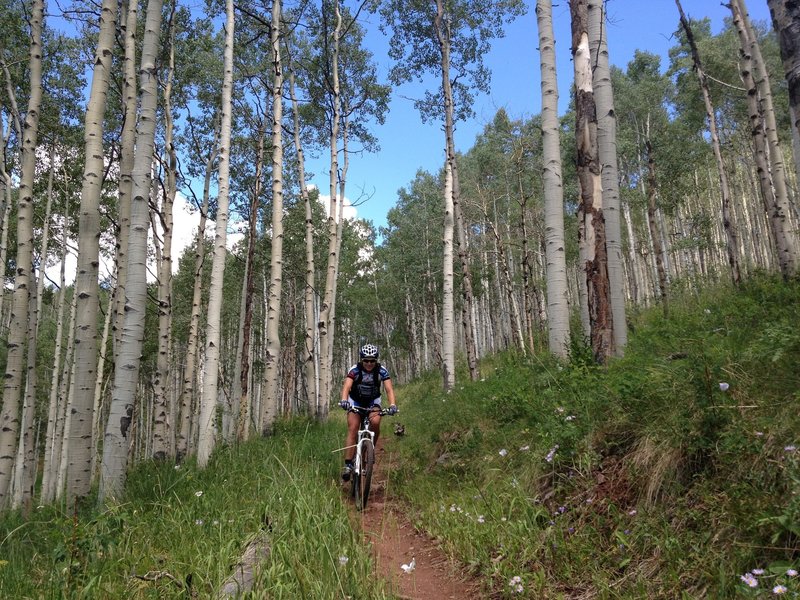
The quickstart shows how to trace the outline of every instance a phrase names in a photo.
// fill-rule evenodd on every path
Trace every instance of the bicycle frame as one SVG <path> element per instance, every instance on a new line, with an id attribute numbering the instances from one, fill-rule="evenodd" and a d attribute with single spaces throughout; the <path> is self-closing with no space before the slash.
<path id="1" fill-rule="evenodd" d="M 354 406 L 348 410 L 361 415 L 361 423 L 357 435 L 356 450 L 353 463 L 353 471 L 351 477 L 351 493 L 354 498 L 357 510 L 363 510 L 366 506 L 370 494 L 370 490 L 375 449 L 374 445 L 376 433 L 371 429 L 370 418 L 374 412 L 381 416 L 390 414 L 388 410 L 384 410 L 374 407 L 367 408 Z"/>
<path id="2" fill-rule="evenodd" d="M 379 409 L 368 409 L 355 406 L 348 410 L 358 413 L 361 417 L 361 423 L 357 435 L 356 451 L 353 464 L 353 469 L 355 474 L 360 475 L 364 474 L 364 465 L 362 465 L 362 456 L 363 446 L 366 440 L 374 446 L 375 432 L 371 430 L 370 419 L 371 414 L 375 412 L 382 416 L 388 415 L 388 411 Z"/>

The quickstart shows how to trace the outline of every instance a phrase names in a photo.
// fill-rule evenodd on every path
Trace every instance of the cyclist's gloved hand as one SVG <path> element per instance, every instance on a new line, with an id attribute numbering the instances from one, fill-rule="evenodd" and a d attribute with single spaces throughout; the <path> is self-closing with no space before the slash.
<path id="1" fill-rule="evenodd" d="M 349 410 L 353 405 L 352 401 L 348 400 L 343 400 L 339 402 L 339 406 L 343 409 L 345 410 Z"/>
<path id="2" fill-rule="evenodd" d="M 396 405 L 390 405 L 388 412 L 389 415 L 395 415 L 398 411 L 398 409 Z"/>

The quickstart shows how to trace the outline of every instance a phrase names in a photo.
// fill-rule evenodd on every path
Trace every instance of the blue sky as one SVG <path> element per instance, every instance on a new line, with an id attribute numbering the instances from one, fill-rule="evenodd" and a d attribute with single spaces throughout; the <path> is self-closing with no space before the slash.
<path id="1" fill-rule="evenodd" d="M 420 168 L 435 173 L 440 167 L 444 157 L 444 137 L 439 124 L 423 124 L 410 98 L 421 96 L 421 86 L 409 84 L 395 90 L 386 123 L 373 129 L 381 144 L 381 151 L 376 154 L 351 157 L 347 196 L 356 200 L 364 192 L 370 199 L 357 207 L 359 217 L 369 219 L 378 226 L 385 225 L 387 212 L 395 205 L 398 190 L 411 182 Z M 506 36 L 494 42 L 485 62 L 492 72 L 492 93 L 477 99 L 474 108 L 476 115 L 473 121 L 458 123 L 455 136 L 457 150 L 469 150 L 477 136 L 500 108 L 505 108 L 512 118 L 530 117 L 540 112 L 540 93 L 538 33 L 534 9 L 536 0 L 527 0 L 529 12 L 506 28 Z M 638 48 L 662 55 L 664 66 L 667 62 L 667 50 L 676 43 L 671 37 L 678 25 L 679 17 L 674 0 L 611 0 L 608 4 L 608 43 L 611 63 L 624 68 Z M 572 75 L 570 44 L 570 20 L 567 0 L 555 0 L 553 10 L 561 110 L 568 102 Z M 730 12 L 719 0 L 682 0 L 682 6 L 688 17 L 698 19 L 709 16 L 714 33 L 719 32 Z M 379 33 L 376 23 L 369 23 L 367 41 L 384 81 L 390 65 L 387 40 Z M 312 181 L 323 191 L 328 190 L 328 172 L 326 156 L 308 165 L 315 175 Z M 766 0 L 747 0 L 751 19 L 770 22 Z"/>

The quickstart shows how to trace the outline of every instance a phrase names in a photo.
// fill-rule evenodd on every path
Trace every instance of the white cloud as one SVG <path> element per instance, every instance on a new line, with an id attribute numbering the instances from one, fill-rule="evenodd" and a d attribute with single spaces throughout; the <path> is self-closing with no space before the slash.
<path id="1" fill-rule="evenodd" d="M 348 220 L 355 220 L 357 217 L 357 211 L 356 207 L 352 205 L 351 201 L 345 196 L 343 203 L 343 210 L 344 218 Z M 318 200 L 325 210 L 326 217 L 330 217 L 330 195 L 320 193 L 318 196 Z M 314 187 L 312 184 L 310 188 Z"/>

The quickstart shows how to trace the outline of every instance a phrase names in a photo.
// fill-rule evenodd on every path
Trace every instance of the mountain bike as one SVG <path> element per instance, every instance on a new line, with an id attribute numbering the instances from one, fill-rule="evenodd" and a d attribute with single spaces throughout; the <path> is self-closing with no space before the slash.
<path id="1" fill-rule="evenodd" d="M 361 424 L 358 431 L 356 449 L 351 476 L 351 494 L 355 500 L 356 509 L 360 511 L 366 507 L 370 492 L 371 481 L 375 458 L 375 448 L 374 444 L 375 432 L 371 430 L 369 417 L 372 412 L 377 412 L 381 417 L 392 414 L 387 410 L 376 407 L 366 408 L 353 405 L 348 411 L 361 415 Z"/>

